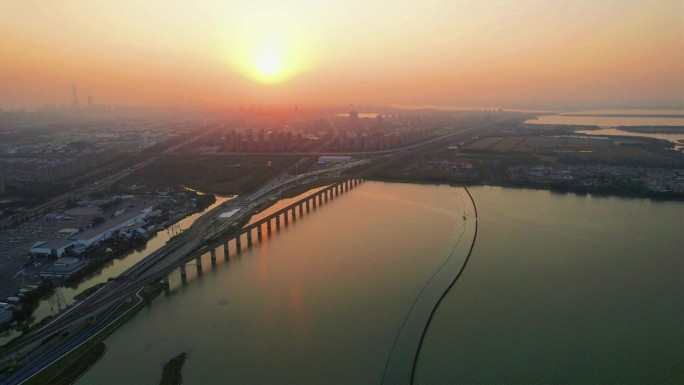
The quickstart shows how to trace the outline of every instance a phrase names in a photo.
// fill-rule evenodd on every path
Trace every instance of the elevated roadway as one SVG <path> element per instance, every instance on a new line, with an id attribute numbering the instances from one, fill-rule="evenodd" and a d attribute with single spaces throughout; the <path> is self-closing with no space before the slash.
<path id="1" fill-rule="evenodd" d="M 231 208 L 240 208 L 237 213 L 217 226 L 215 234 L 225 233 L 232 228 L 237 231 L 254 213 L 256 208 L 273 193 L 296 184 L 302 178 L 318 177 L 337 173 L 349 167 L 365 163 L 361 161 L 340 165 L 327 169 L 284 178 L 272 182 L 251 194 L 225 203 L 211 210 L 196 220 L 190 228 L 172 239 L 164 246 L 108 283 L 88 298 L 75 304 L 46 325 L 22 337 L 20 341 L 0 352 L 0 365 L 17 364 L 21 365 L 30 362 L 32 366 L 39 362 L 38 358 L 44 357 L 46 351 L 56 348 L 50 344 L 43 345 L 44 341 L 57 335 L 69 331 L 91 319 L 97 319 L 111 310 L 112 306 L 133 295 L 141 288 L 150 282 L 158 280 L 185 263 L 197 253 L 203 253 L 208 251 L 201 247 L 211 241 L 212 235 L 207 233 L 207 228 L 216 221 L 220 213 Z"/>

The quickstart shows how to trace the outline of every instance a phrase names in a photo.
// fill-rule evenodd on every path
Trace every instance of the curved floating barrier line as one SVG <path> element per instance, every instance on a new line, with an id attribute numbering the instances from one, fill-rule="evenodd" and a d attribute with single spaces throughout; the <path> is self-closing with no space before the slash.
<path id="1" fill-rule="evenodd" d="M 468 253 L 462 267 L 447 289 L 443 293 L 440 297 L 437 303 L 430 314 L 429 318 L 422 333 L 420 341 L 415 355 L 411 373 L 410 384 L 413 384 L 415 380 L 415 372 L 420 352 L 423 342 L 431 321 L 438 307 L 454 285 L 465 269 L 465 268 L 474 248 L 476 242 L 478 225 L 478 217 L 476 204 L 471 194 L 465 185 L 463 187 L 471 201 L 474 209 L 475 217 L 475 227 L 474 236 Z"/>
<path id="2" fill-rule="evenodd" d="M 463 222 L 464 230 L 446 260 L 435 272 L 416 297 L 395 339 L 382 376 L 381 384 L 406 384 L 413 383 L 416 364 L 423 341 L 431 320 L 439 305 L 463 271 L 472 252 L 477 234 L 477 210 L 474 201 L 467 188 L 463 187 L 469 197 L 473 207 L 475 223 L 472 242 L 465 258 L 454 257 L 456 253 L 460 248 L 461 240 L 468 229 L 466 226 L 468 222 Z M 464 221 L 470 216 L 464 211 Z M 464 201 L 466 200 L 462 195 L 458 194 Z"/>

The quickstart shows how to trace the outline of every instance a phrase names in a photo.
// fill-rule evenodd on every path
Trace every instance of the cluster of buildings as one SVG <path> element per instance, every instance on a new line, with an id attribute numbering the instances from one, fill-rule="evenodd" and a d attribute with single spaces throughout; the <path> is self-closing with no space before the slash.
<path id="1" fill-rule="evenodd" d="M 437 158 L 432 158 L 425 161 L 421 165 L 422 170 L 439 170 L 446 173 L 462 177 L 478 177 L 478 170 L 473 166 L 473 164 L 465 160 L 461 159 Z"/>
<path id="2" fill-rule="evenodd" d="M 61 258 L 68 252 L 75 254 L 79 254 L 102 241 L 112 238 L 116 234 L 123 233 L 133 237 L 136 234 L 146 234 L 144 227 L 146 218 L 154 212 L 152 206 L 143 208 L 132 208 L 125 211 L 121 210 L 114 213 L 108 218 L 97 217 L 93 219 L 88 227 L 81 229 L 72 229 L 66 228 L 57 232 L 55 238 L 48 240 L 42 240 L 36 241 L 29 251 L 34 258 Z"/>
<path id="3" fill-rule="evenodd" d="M 232 129 L 225 134 L 220 144 L 223 151 L 230 152 L 281 152 L 302 151 L 308 148 L 316 138 L 305 136 L 301 131 L 297 132 L 288 129 L 274 130 L 243 128 L 245 129 Z"/>
<path id="4" fill-rule="evenodd" d="M 203 121 L 168 122 L 146 118 L 132 118 L 113 118 L 97 120 L 85 120 L 74 119 L 62 121 L 34 123 L 30 122 L 20 126 L 6 125 L 2 129 L 8 133 L 0 143 L 0 176 L 4 185 L 14 185 L 21 187 L 27 183 L 44 182 L 62 182 L 94 169 L 104 166 L 121 157 L 130 154 L 135 154 L 178 135 L 183 135 L 204 126 Z"/>
<path id="5" fill-rule="evenodd" d="M 115 149 L 109 148 L 107 149 L 90 149 L 79 152 L 71 156 L 55 157 L 22 157 L 0 158 L 0 167 L 3 171 L 4 177 L 11 181 L 12 184 L 21 185 L 30 182 L 57 182 L 80 175 L 90 170 L 107 164 L 113 160 L 119 155 Z"/>
<path id="6" fill-rule="evenodd" d="M 1 302 L 3 303 L 0 303 L 0 328 L 1 328 L 12 322 L 14 318 L 13 317 L 13 311 L 12 313 L 13 306 L 5 302 Z"/>
<path id="7" fill-rule="evenodd" d="M 435 127 L 441 127 L 446 120 L 444 116 L 402 115 L 351 112 L 347 114 L 330 115 L 324 118 L 317 117 L 307 120 L 289 122 L 264 120 L 243 122 L 244 128 L 232 128 L 219 137 L 214 138 L 211 148 L 205 148 L 204 151 L 247 152 L 279 152 L 306 151 L 316 149 L 322 151 L 369 151 L 395 148 L 418 142 L 427 138 Z"/>
<path id="8" fill-rule="evenodd" d="M 196 211 L 198 198 L 185 190 L 179 188 L 159 191 L 149 191 L 134 195 L 114 195 L 85 198 L 73 203 L 74 207 L 49 213 L 0 232 L 0 298 L 16 297 L 15 293 L 27 285 L 38 285 L 47 278 L 65 278 L 86 267 L 90 260 L 97 259 L 101 261 L 130 249 L 167 224 L 176 222 L 189 212 Z M 131 186 L 132 191 L 137 186 Z"/>
<path id="9" fill-rule="evenodd" d="M 338 115 L 335 120 L 337 129 L 333 143 L 333 150 L 348 151 L 370 151 L 405 146 L 425 139 L 429 132 L 427 125 L 422 117 L 385 115 L 379 114 L 360 114 L 356 111 L 350 111 L 348 115 Z"/>
<path id="10" fill-rule="evenodd" d="M 32 292 L 39 287 L 34 285 L 30 285 L 24 287 L 20 289 L 13 295 L 6 297 L 3 302 L 0 302 L 0 330 L 4 329 L 10 323 L 14 322 L 14 314 L 13 310 L 23 301 L 26 295 Z"/>
<path id="11" fill-rule="evenodd" d="M 650 191 L 657 192 L 684 192 L 684 170 L 679 169 L 646 168 L 619 166 L 595 165 L 536 164 L 538 165 L 520 165 L 510 166 L 507 171 L 507 178 L 513 182 L 528 182 L 538 184 L 569 184 L 584 186 L 610 187 L 622 185 L 626 182 L 641 184 Z"/>

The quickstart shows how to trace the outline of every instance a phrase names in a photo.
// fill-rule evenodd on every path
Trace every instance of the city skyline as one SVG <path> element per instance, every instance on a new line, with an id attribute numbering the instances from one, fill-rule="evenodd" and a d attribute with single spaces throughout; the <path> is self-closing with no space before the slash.
<path id="1" fill-rule="evenodd" d="M 0 5 L 0 49 L 7 53 L 0 61 L 0 109 L 37 108 L 46 104 L 74 104 L 68 89 L 75 84 L 82 93 L 81 108 L 90 94 L 106 105 L 169 105 L 182 100 L 194 107 L 233 107 L 239 104 L 278 105 L 418 104 L 433 105 L 463 105 L 566 110 L 585 108 L 682 108 L 684 104 L 684 44 L 684 4 L 675 0 L 622 2 L 607 0 L 598 2 L 577 1 L 554 4 L 536 1 L 459 2 L 435 1 L 417 3 L 371 2 L 338 2 L 321 4 L 311 1 L 234 3 L 208 2 L 198 6 L 182 1 L 166 2 L 164 8 L 127 2 L 48 3 L 19 2 Z"/>

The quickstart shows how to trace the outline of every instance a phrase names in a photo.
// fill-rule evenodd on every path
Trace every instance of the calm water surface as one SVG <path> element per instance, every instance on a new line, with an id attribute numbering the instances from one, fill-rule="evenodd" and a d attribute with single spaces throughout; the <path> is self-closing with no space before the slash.
<path id="1" fill-rule="evenodd" d="M 684 126 L 684 118 L 676 117 L 619 117 L 597 116 L 578 116 L 556 115 L 548 115 L 544 116 L 540 116 L 536 119 L 531 119 L 523 122 L 529 124 L 547 124 L 570 125 L 583 125 L 605 127 L 632 126 Z"/>
<path id="2" fill-rule="evenodd" d="M 657 202 L 649 200 L 566 195 L 542 191 L 479 187 L 471 189 L 479 211 L 477 242 L 464 272 L 439 307 L 432 321 L 418 360 L 415 383 L 684 383 L 684 303 L 684 205 L 680 202 Z"/>
<path id="3" fill-rule="evenodd" d="M 367 182 L 238 255 L 231 248 L 228 262 L 220 258 L 213 268 L 205 255 L 200 276 L 190 267 L 185 285 L 176 273 L 171 278 L 171 292 L 157 298 L 107 339 L 108 353 L 77 384 L 158 383 L 164 362 L 183 351 L 189 354 L 183 370 L 184 384 L 271 383 L 380 383 L 392 346 L 419 292 L 447 259 L 463 233 L 464 191 L 453 187 L 388 184 Z M 415 383 L 683 383 L 684 353 L 682 338 L 684 281 L 684 207 L 683 203 L 557 194 L 543 191 L 477 187 L 471 189 L 479 210 L 477 242 L 465 270 L 434 315 L 418 360 Z"/>
<path id="4" fill-rule="evenodd" d="M 625 131 L 614 128 L 603 128 L 605 129 L 593 130 L 579 130 L 574 132 L 587 135 L 612 136 L 622 136 L 643 137 L 647 137 L 667 140 L 676 144 L 680 146 L 684 143 L 684 127 L 681 134 L 670 134 L 648 133 L 640 133 Z"/>
<path id="5" fill-rule="evenodd" d="M 459 242 L 469 247 L 471 241 L 464 236 L 464 210 L 467 197 L 462 189 L 453 187 L 388 184 L 367 182 L 282 229 L 256 246 L 237 255 L 232 243 L 228 262 L 219 257 L 215 267 L 205 255 L 200 276 L 194 267 L 188 269 L 188 281 L 183 285 L 178 274 L 170 276 L 171 291 L 153 301 L 107 339 L 108 353 L 77 383 L 85 384 L 158 383 L 164 363 L 181 352 L 188 352 L 188 359 L 183 369 L 184 384 L 216 384 L 331 383 L 379 384 L 395 339 L 421 290 L 451 255 Z M 220 248 L 216 255 L 224 256 Z"/>

